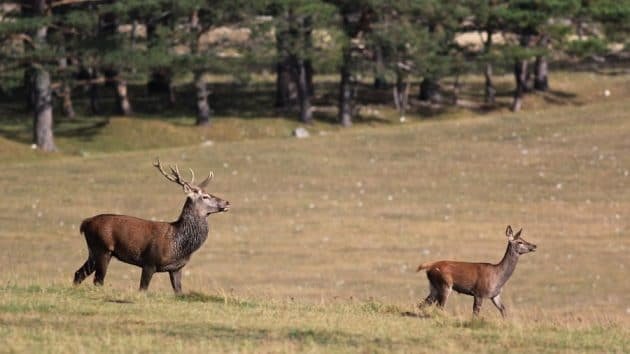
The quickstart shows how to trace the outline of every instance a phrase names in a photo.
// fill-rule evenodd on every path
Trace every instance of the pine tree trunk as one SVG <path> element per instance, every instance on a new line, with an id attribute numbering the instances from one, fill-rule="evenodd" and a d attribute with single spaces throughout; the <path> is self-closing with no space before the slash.
<path id="1" fill-rule="evenodd" d="M 373 87 L 376 89 L 383 89 L 387 87 L 387 82 L 385 76 L 385 66 L 383 58 L 382 48 L 380 46 L 376 46 L 375 51 L 374 76 L 374 80 Z"/>
<path id="2" fill-rule="evenodd" d="M 73 107 L 72 94 L 72 90 L 69 84 L 68 83 L 64 83 L 62 90 L 62 108 L 64 116 L 68 118 L 75 118 L 76 115 Z"/>
<path id="3" fill-rule="evenodd" d="M 59 96 L 61 97 L 62 101 L 62 111 L 64 116 L 71 119 L 75 117 L 75 112 L 73 108 L 72 95 L 72 90 L 68 82 L 69 81 L 64 81 L 61 88 L 59 92 Z M 67 70 L 68 66 L 68 58 L 63 57 L 58 60 L 59 66 L 60 71 L 63 72 Z"/>
<path id="4" fill-rule="evenodd" d="M 98 75 L 96 69 L 93 67 L 89 67 L 87 68 L 83 68 L 81 74 L 81 78 L 89 81 L 87 88 L 87 92 L 89 96 L 90 110 L 91 114 L 95 115 L 99 113 L 98 92 L 98 86 L 96 82 Z"/>
<path id="5" fill-rule="evenodd" d="M 42 150 L 48 152 L 57 150 L 54 142 L 52 124 L 53 126 L 52 93 L 50 77 L 48 72 L 41 68 L 35 68 L 32 73 L 33 77 L 34 114 L 34 120 L 33 129 L 34 141 L 37 147 Z"/>
<path id="6" fill-rule="evenodd" d="M 339 112 L 339 119 L 342 126 L 347 127 L 352 126 L 352 95 L 352 80 L 350 68 L 350 54 L 348 49 L 344 49 L 344 61 L 341 67 L 340 74 L 341 78 L 340 79 L 339 106 L 338 110 Z"/>
<path id="7" fill-rule="evenodd" d="M 191 31 L 196 32 L 200 27 L 200 23 L 198 11 L 199 10 L 193 10 L 190 16 L 190 20 L 189 22 L 191 30 Z"/>
<path id="8" fill-rule="evenodd" d="M 309 59 L 305 60 L 304 61 L 304 66 L 306 77 L 306 81 L 308 89 L 308 94 L 311 99 L 314 95 L 314 85 L 313 81 L 314 71 L 312 63 L 313 62 Z"/>
<path id="9" fill-rule="evenodd" d="M 302 26 L 304 54 L 305 59 L 302 60 L 305 72 L 306 83 L 307 85 L 309 98 L 313 97 L 314 93 L 313 74 L 313 69 L 312 62 L 309 56 L 313 51 L 313 40 L 312 35 L 313 25 L 313 21 L 311 16 L 305 16 L 302 21 Z"/>
<path id="10" fill-rule="evenodd" d="M 484 96 L 484 100 L 486 104 L 490 105 L 494 105 L 495 103 L 496 90 L 495 90 L 492 79 L 493 73 L 493 66 L 490 57 L 487 57 L 486 60 L 487 60 L 484 71 L 485 83 Z M 486 30 L 487 37 L 484 43 L 484 54 L 489 55 L 491 51 L 493 43 L 493 29 L 489 26 Z"/>
<path id="11" fill-rule="evenodd" d="M 456 106 L 458 104 L 459 100 L 459 96 L 461 88 L 460 75 L 459 73 L 456 73 L 453 85 L 453 95 L 452 104 Z"/>
<path id="12" fill-rule="evenodd" d="M 34 109 L 35 103 L 35 99 L 34 95 L 35 91 L 33 86 L 34 84 L 34 74 L 32 69 L 24 70 L 23 81 L 23 88 L 26 98 L 26 109 L 30 110 Z"/>
<path id="13" fill-rule="evenodd" d="M 300 120 L 305 123 L 312 123 L 312 112 L 310 100 L 308 80 L 307 71 L 305 61 L 294 57 L 292 61 L 294 70 L 294 77 L 296 81 L 296 85 L 298 90 L 298 98 L 300 106 Z"/>
<path id="14" fill-rule="evenodd" d="M 289 98 L 290 74 L 290 69 L 287 56 L 287 31 L 279 29 L 276 35 L 276 52 L 277 56 L 276 69 L 276 92 L 275 107 L 286 110 L 289 106 L 290 96 Z"/>
<path id="15" fill-rule="evenodd" d="M 405 116 L 407 106 L 408 98 L 408 92 L 409 84 L 405 82 L 401 73 L 397 73 L 396 78 L 396 83 L 393 88 L 394 102 L 397 109 L 399 113 L 399 117 L 402 118 Z"/>
<path id="16" fill-rule="evenodd" d="M 535 66 L 534 89 L 540 91 L 546 91 L 549 89 L 548 80 L 548 66 L 547 61 L 545 56 L 539 55 L 541 56 L 536 56 Z"/>
<path id="17" fill-rule="evenodd" d="M 196 125 L 201 126 L 210 124 L 210 109 L 209 104 L 207 99 L 209 94 L 207 88 L 207 84 L 203 72 L 196 73 L 195 84 L 197 92 L 197 116 Z"/>
<path id="18" fill-rule="evenodd" d="M 99 113 L 98 92 L 98 88 L 97 84 L 92 83 L 89 88 L 90 108 L 91 114 L 95 115 Z"/>
<path id="19" fill-rule="evenodd" d="M 154 68 L 151 73 L 150 79 L 147 83 L 147 88 L 149 93 L 153 94 L 158 93 L 167 93 L 168 97 L 168 101 L 171 106 L 174 106 L 176 102 L 176 99 L 174 87 L 172 80 L 173 75 L 171 70 L 167 68 Z"/>
<path id="20" fill-rule="evenodd" d="M 512 105 L 511 110 L 515 112 L 520 111 L 522 104 L 523 97 L 527 89 L 527 83 L 528 61 L 525 59 L 516 62 L 514 66 L 514 71 L 516 86 L 514 93 L 514 97 Z"/>
<path id="21" fill-rule="evenodd" d="M 488 62 L 487 61 L 484 72 L 485 80 L 485 92 L 484 99 L 486 104 L 493 105 L 495 104 L 495 100 L 496 92 L 492 81 L 493 69 L 492 63 Z"/>
<path id="22" fill-rule="evenodd" d="M 288 58 L 284 58 L 276 64 L 277 73 L 276 80 L 276 99 L 275 106 L 282 109 L 287 110 L 290 108 L 292 99 L 297 95 L 295 86 L 293 84 L 290 69 L 291 71 L 290 64 Z"/>
<path id="23" fill-rule="evenodd" d="M 422 101 L 438 101 L 442 98 L 439 91 L 440 87 L 435 79 L 429 77 L 425 77 L 420 85 L 420 90 L 418 98 Z"/>
<path id="24" fill-rule="evenodd" d="M 117 78 L 115 83 L 116 89 L 116 94 L 119 114 L 126 116 L 128 116 L 133 113 L 131 105 L 129 101 L 128 94 L 127 81 L 121 78 Z"/>

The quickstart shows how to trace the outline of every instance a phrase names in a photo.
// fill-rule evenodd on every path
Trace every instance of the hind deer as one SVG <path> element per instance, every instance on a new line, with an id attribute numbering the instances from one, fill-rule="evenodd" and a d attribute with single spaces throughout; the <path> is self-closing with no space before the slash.
<path id="1" fill-rule="evenodd" d="M 157 222 L 124 215 L 102 214 L 84 220 L 79 228 L 87 243 L 89 255 L 83 266 L 76 271 L 73 284 L 77 285 L 95 271 L 94 285 L 102 285 L 112 256 L 119 260 L 142 268 L 139 290 L 147 290 L 154 272 L 169 272 L 172 288 L 176 294 L 181 294 L 181 270 L 187 263 L 192 255 L 207 239 L 209 228 L 207 218 L 210 214 L 229 211 L 230 203 L 204 191 L 213 176 L 212 172 L 198 185 L 194 184 L 194 171 L 190 170 L 192 177 L 190 182 L 184 181 L 177 167 L 170 167 L 170 173 L 165 172 L 158 158 L 154 165 L 167 179 L 181 186 L 187 197 L 179 218 L 173 222 Z"/>
<path id="2" fill-rule="evenodd" d="M 430 293 L 418 306 L 422 308 L 437 302 L 439 307 L 443 308 L 452 290 L 474 297 L 473 312 L 474 316 L 478 315 L 484 299 L 489 298 L 501 313 L 502 317 L 506 318 L 506 308 L 503 304 L 500 296 L 503 287 L 514 271 L 520 255 L 535 251 L 537 246 L 524 240 L 521 236 L 522 229 L 513 235 L 512 227 L 508 225 L 506 232 L 508 243 L 504 257 L 498 264 L 449 261 L 441 261 L 424 263 L 417 268 L 417 272 L 425 270 L 429 281 Z"/>

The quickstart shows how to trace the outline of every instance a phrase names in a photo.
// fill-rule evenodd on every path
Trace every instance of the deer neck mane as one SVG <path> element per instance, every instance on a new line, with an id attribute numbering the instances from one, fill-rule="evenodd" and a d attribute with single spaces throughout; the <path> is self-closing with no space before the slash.
<path id="1" fill-rule="evenodd" d="M 174 239 L 174 253 L 179 257 L 183 257 L 188 256 L 198 249 L 205 241 L 208 235 L 209 227 L 206 217 L 198 214 L 195 209 L 193 201 L 189 198 L 187 198 L 178 220 L 173 223 L 173 226 L 175 230 Z"/>
<path id="2" fill-rule="evenodd" d="M 497 279 L 497 288 L 501 288 L 507 281 L 515 270 L 518 261 L 519 255 L 517 251 L 515 246 L 509 241 L 503 259 L 496 266 L 498 278 Z"/>

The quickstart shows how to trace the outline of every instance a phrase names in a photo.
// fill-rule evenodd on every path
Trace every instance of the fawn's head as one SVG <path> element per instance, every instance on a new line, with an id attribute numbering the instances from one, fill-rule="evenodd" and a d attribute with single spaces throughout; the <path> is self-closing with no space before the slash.
<path id="1" fill-rule="evenodd" d="M 177 166 L 173 167 L 169 165 L 170 173 L 165 172 L 158 158 L 154 164 L 154 165 L 167 179 L 182 186 L 183 189 L 197 214 L 204 217 L 214 213 L 229 211 L 230 205 L 229 201 L 220 198 L 208 193 L 204 189 L 213 177 L 212 171 L 202 182 L 197 185 L 194 184 L 194 173 L 192 169 L 190 169 L 191 175 L 191 181 L 189 182 L 185 181 L 181 176 Z"/>
<path id="2" fill-rule="evenodd" d="M 510 244 L 511 244 L 513 248 L 519 255 L 535 251 L 537 247 L 536 245 L 528 242 L 521 237 L 522 229 L 521 229 L 514 235 L 512 229 L 508 224 L 506 231 L 506 235 Z"/>

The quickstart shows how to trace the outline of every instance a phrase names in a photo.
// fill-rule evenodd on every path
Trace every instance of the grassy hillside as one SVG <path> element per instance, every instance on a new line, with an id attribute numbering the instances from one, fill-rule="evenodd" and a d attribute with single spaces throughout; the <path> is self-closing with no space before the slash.
<path id="1" fill-rule="evenodd" d="M 295 118 L 298 114 L 277 112 L 273 109 L 273 80 L 269 79 L 249 87 L 237 88 L 224 82 L 227 78 L 213 77 L 208 79 L 217 86 L 211 104 L 216 111 L 209 128 L 194 127 L 194 114 L 185 103 L 178 109 L 169 107 L 160 96 L 147 96 L 145 90 L 136 88 L 132 94 L 138 114 L 132 117 L 121 117 L 107 114 L 108 104 L 113 106 L 113 98 L 104 98 L 105 116 L 84 116 L 88 103 L 84 93 L 77 93 L 75 100 L 78 117 L 70 120 L 56 112 L 54 132 L 59 153 L 45 156 L 32 149 L 32 118 L 30 112 L 25 112 L 22 101 L 0 102 L 0 161 L 11 162 L 68 156 L 84 156 L 115 152 L 200 145 L 212 142 L 236 141 L 266 138 L 289 138 L 294 128 L 302 125 Z M 524 109 L 531 114 L 540 114 L 550 108 L 581 105 L 604 101 L 618 101 L 630 95 L 627 75 L 598 74 L 590 72 L 555 72 L 551 79 L 552 89 L 545 93 L 529 93 L 524 102 Z M 406 122 L 417 123 L 426 120 L 462 119 L 507 114 L 512 99 L 513 79 L 510 75 L 496 77 L 497 105 L 491 109 L 482 106 L 483 78 L 472 76 L 462 78 L 459 105 L 428 106 L 415 100 L 413 94 Z M 364 100 L 354 126 L 376 128 L 401 124 L 398 114 L 393 107 L 390 90 L 375 91 L 367 82 L 360 88 L 359 97 Z M 335 99 L 337 92 L 336 77 L 317 77 L 318 90 L 315 102 L 315 123 L 307 128 L 315 135 L 337 131 Z M 187 88 L 181 88 L 183 103 L 195 94 Z M 449 91 L 449 80 L 443 80 L 444 91 Z M 603 96 L 607 90 L 609 97 Z"/>
<path id="2" fill-rule="evenodd" d="M 0 173 L 0 189 L 4 191 L 0 211 L 0 342 L 3 351 L 98 352 L 314 351 L 499 352 L 511 351 L 530 352 L 627 352 L 630 348 L 630 283 L 627 278 L 630 216 L 630 101 L 614 96 L 604 102 L 550 107 L 513 114 L 501 111 L 462 119 L 403 124 L 366 125 L 307 139 L 268 139 L 217 141 L 213 144 L 93 154 L 67 155 L 4 163 Z M 104 287 L 95 289 L 88 281 L 76 289 L 70 285 L 73 274 L 88 254 L 77 227 L 83 218 L 102 212 L 124 213 L 150 219 L 175 220 L 185 197 L 150 165 L 157 155 L 166 163 L 178 163 L 181 169 L 192 168 L 200 175 L 213 168 L 216 176 L 209 192 L 228 199 L 234 207 L 229 213 L 210 216 L 211 230 L 207 243 L 193 256 L 183 275 L 184 298 L 172 296 L 167 275 L 155 275 L 148 294 L 137 294 L 140 270 L 113 260 Z M 425 276 L 413 272 L 419 262 L 441 259 L 497 262 L 505 252 L 505 225 L 524 228 L 524 238 L 538 245 L 538 252 L 524 255 L 502 295 L 511 317 L 504 322 L 489 302 L 483 305 L 481 320 L 470 321 L 472 298 L 453 294 L 444 313 L 430 311 L 418 317 L 402 316 L 429 292 Z"/>
<path id="3" fill-rule="evenodd" d="M 553 353 L 558 352 L 626 352 L 630 346 L 630 331 L 621 325 L 607 321 L 568 324 L 565 318 L 529 318 L 525 321 L 472 320 L 465 315 L 455 316 L 434 312 L 423 318 L 400 316 L 398 307 L 375 302 L 341 301 L 312 305 L 285 299 L 258 301 L 244 300 L 227 295 L 206 295 L 195 293 L 177 298 L 162 294 L 141 295 L 135 292 L 93 288 L 45 287 L 6 287 L 1 290 L 10 293 L 12 298 L 0 297 L 0 338 L 4 340 L 3 351 L 64 353 L 71 352 L 177 352 L 196 353 L 219 352 L 402 352 L 428 353 L 491 352 Z"/>

